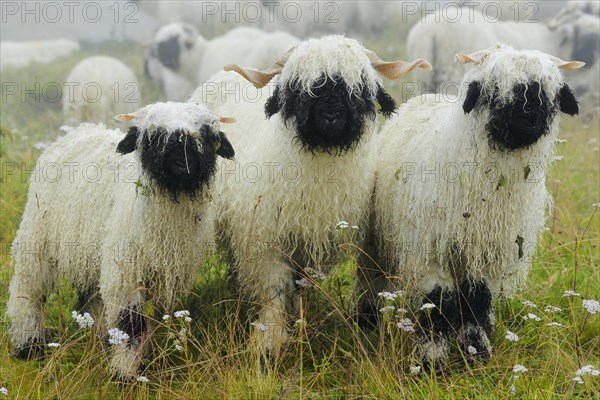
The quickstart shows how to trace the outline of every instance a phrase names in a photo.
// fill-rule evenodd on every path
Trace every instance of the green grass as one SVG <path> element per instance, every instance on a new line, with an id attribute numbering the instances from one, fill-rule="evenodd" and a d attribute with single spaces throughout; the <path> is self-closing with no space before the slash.
<path id="1" fill-rule="evenodd" d="M 185 323 L 177 321 L 163 323 L 160 313 L 156 313 L 158 327 L 153 339 L 153 353 L 143 373 L 151 382 L 120 385 L 112 381 L 108 371 L 109 347 L 89 331 L 78 329 L 69 312 L 75 308 L 76 294 L 67 282 L 63 282 L 56 293 L 50 296 L 45 312 L 46 324 L 53 341 L 61 343 L 62 347 L 50 350 L 45 361 L 22 362 L 10 356 L 5 317 L 0 331 L 0 385 L 9 391 L 8 398 L 55 399 L 129 398 L 134 399 L 257 399 L 274 398 L 465 399 L 511 398 L 511 385 L 515 387 L 517 399 L 545 399 L 600 398 L 600 377 L 585 377 L 583 386 L 572 381 L 576 369 L 588 363 L 600 368 L 600 315 L 591 315 L 581 306 L 582 298 L 600 299 L 600 210 L 592 205 L 600 201 L 599 175 L 600 153 L 594 150 L 600 143 L 598 115 L 585 126 L 580 118 L 563 117 L 561 137 L 568 142 L 558 145 L 557 153 L 565 158 L 552 167 L 548 185 L 555 199 L 555 205 L 533 265 L 527 287 L 514 299 L 498 301 L 495 306 L 498 320 L 494 341 L 495 355 L 487 364 L 467 365 L 460 356 L 443 375 L 409 374 L 409 368 L 415 364 L 412 337 L 391 324 L 384 331 L 363 334 L 353 325 L 351 293 L 353 264 L 351 260 L 337 267 L 326 281 L 302 293 L 302 316 L 307 324 L 296 327 L 291 342 L 273 369 L 266 374 L 260 372 L 257 359 L 247 347 L 251 321 L 255 307 L 239 297 L 223 259 L 217 254 L 208 260 L 193 290 L 182 304 L 194 317 L 185 340 L 178 333 Z M 26 101 L 10 98 L 2 106 L 0 115 L 1 137 L 0 157 L 2 166 L 0 205 L 0 313 L 4 314 L 12 268 L 9 250 L 20 220 L 27 194 L 27 175 L 23 171 L 32 169 L 39 152 L 33 145 L 40 141 L 50 141 L 60 134 L 60 102 Z M 92 47 L 53 64 L 2 72 L 2 82 L 60 82 L 79 59 L 92 54 L 113 54 L 131 64 L 141 81 L 144 104 L 161 99 L 158 89 L 142 78 L 142 47 L 129 44 Z M 515 364 L 525 365 L 530 370 L 514 380 L 512 369 Z M 516 333 L 521 339 L 514 344 L 504 338 L 507 329 Z M 545 305 L 559 306 L 564 310 L 551 315 L 542 311 Z M 582 294 L 574 299 L 561 297 L 568 288 Z M 540 322 L 522 319 L 529 312 L 534 312 L 544 320 Z M 538 310 L 531 310 L 520 304 L 523 299 L 538 304 Z M 183 353 L 175 348 L 175 338 L 183 344 Z M 561 322 L 563 327 L 546 326 L 549 321 Z"/>

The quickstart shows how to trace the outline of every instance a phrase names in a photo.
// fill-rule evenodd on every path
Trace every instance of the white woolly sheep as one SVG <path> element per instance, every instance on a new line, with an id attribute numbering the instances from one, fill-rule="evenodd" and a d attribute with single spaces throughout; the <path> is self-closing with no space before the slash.
<path id="1" fill-rule="evenodd" d="M 99 125 L 84 123 L 56 141 L 40 157 L 32 177 L 26 207 L 12 247 L 15 270 L 10 287 L 7 315 L 10 321 L 9 336 L 18 357 L 27 358 L 42 352 L 44 339 L 41 311 L 46 294 L 51 290 L 59 277 L 69 278 L 81 295 L 81 304 L 91 303 L 93 310 L 98 310 L 100 296 L 104 306 L 105 328 L 117 328 L 130 337 L 115 347 L 110 369 L 121 379 L 134 378 L 148 341 L 148 323 L 141 306 L 150 295 L 158 309 L 168 312 L 176 305 L 176 299 L 192 287 L 206 251 L 213 239 L 213 219 L 210 205 L 211 187 L 215 172 L 217 155 L 231 159 L 235 153 L 220 129 L 219 118 L 201 106 L 182 103 L 155 103 L 130 114 L 120 115 L 119 120 L 131 120 L 133 124 L 127 134 Z"/>
<path id="2" fill-rule="evenodd" d="M 163 76 L 165 90 L 170 100 L 184 100 L 191 94 L 198 84 L 204 82 L 226 64 L 234 63 L 252 66 L 258 68 L 265 68 L 274 62 L 287 50 L 298 43 L 298 39 L 284 32 L 265 33 L 255 28 L 241 27 L 234 29 L 225 35 L 209 40 L 198 34 L 197 30 L 191 25 L 183 23 L 172 23 L 161 28 L 156 34 L 151 53 L 162 65 L 162 70 L 167 70 L 179 78 L 179 82 L 190 82 L 186 90 L 179 90 L 175 91 L 169 88 L 170 84 Z M 156 63 L 148 58 L 146 62 L 147 67 Z M 177 98 L 170 97 L 169 93 L 177 95 Z M 180 84 L 180 89 L 185 86 Z"/>
<path id="3" fill-rule="evenodd" d="M 141 100 L 140 86 L 132 70 L 122 62 L 114 58 L 106 56 L 94 56 L 83 59 L 70 71 L 65 81 L 65 88 L 63 98 L 63 112 L 66 124 L 74 125 L 84 122 L 107 122 L 113 115 L 134 111 L 139 107 Z"/>
<path id="4" fill-rule="evenodd" d="M 0 71 L 8 66 L 17 67 L 21 67 L 36 63 L 47 64 L 69 55 L 80 50 L 80 45 L 75 41 L 68 39 L 54 39 L 50 40 L 28 41 L 0 41 Z"/>
<path id="5" fill-rule="evenodd" d="M 596 60 L 594 70 L 598 72 L 597 66 L 599 34 L 600 26 L 591 24 L 587 18 L 573 19 L 555 28 L 545 23 L 517 23 L 510 21 L 489 22 L 479 11 L 472 11 L 473 20 L 471 22 L 468 11 L 457 9 L 459 14 L 450 11 L 429 15 L 423 23 L 417 22 L 410 31 L 407 38 L 407 49 L 409 57 L 418 54 L 431 60 L 433 64 L 433 73 L 428 75 L 415 75 L 425 93 L 434 91 L 455 94 L 466 69 L 462 64 L 452 62 L 455 53 L 460 51 L 471 52 L 483 48 L 488 48 L 499 43 L 506 43 L 518 49 L 533 48 L 566 59 L 583 59 L 588 62 L 588 68 L 592 68 L 589 58 Z M 462 15 L 456 22 L 447 15 Z M 582 52 L 589 55 L 584 58 Z"/>
<path id="6" fill-rule="evenodd" d="M 377 138 L 377 179 L 374 198 L 369 255 L 376 263 L 369 265 L 362 263 L 360 268 L 370 268 L 359 274 L 359 293 L 366 291 L 361 300 L 362 322 L 377 315 L 377 293 L 398 286 L 412 290 L 418 301 L 417 307 L 431 302 L 436 308 L 428 311 L 416 311 L 421 329 L 418 337 L 420 356 L 426 367 L 440 367 L 447 358 L 451 338 L 455 333 L 467 357 L 471 357 L 470 346 L 476 349 L 476 357 L 491 357 L 490 335 L 494 326 L 493 303 L 500 293 L 510 294 L 524 282 L 545 221 L 545 212 L 552 201 L 545 185 L 547 165 L 552 158 L 559 127 L 559 111 L 572 115 L 578 114 L 578 103 L 558 70 L 581 68 L 581 62 L 566 62 L 538 51 L 518 51 L 506 45 L 457 58 L 462 63 L 475 63 L 462 82 L 463 91 L 459 97 L 442 99 L 432 94 L 414 98 L 400 107 L 397 114 L 385 124 Z M 401 282 L 390 282 L 390 276 L 398 276 Z"/>
<path id="7" fill-rule="evenodd" d="M 430 66 L 423 59 L 412 62 L 385 62 L 354 40 L 340 36 L 328 36 L 303 42 L 265 71 L 231 65 L 225 69 L 237 72 L 259 89 L 248 92 L 245 80 L 233 73 L 220 73 L 209 80 L 219 88 L 219 92 L 202 93 L 202 86 L 189 101 L 204 101 L 220 113 L 233 112 L 239 117 L 237 123 L 230 125 L 227 134 L 238 151 L 236 164 L 222 163 L 222 173 L 217 185 L 216 205 L 219 235 L 232 256 L 242 287 L 259 305 L 258 322 L 253 338 L 263 356 L 276 356 L 287 337 L 287 313 L 297 304 L 298 292 L 294 280 L 306 275 L 308 268 L 323 271 L 341 256 L 337 246 L 344 241 L 344 235 L 335 227 L 339 221 L 346 220 L 360 226 L 364 222 L 374 182 L 373 170 L 374 160 L 370 152 L 378 104 L 382 113 L 388 117 L 395 109 L 395 102 L 384 90 L 379 74 L 394 80 L 414 68 L 426 68 Z M 269 83 L 278 74 L 277 81 Z"/>

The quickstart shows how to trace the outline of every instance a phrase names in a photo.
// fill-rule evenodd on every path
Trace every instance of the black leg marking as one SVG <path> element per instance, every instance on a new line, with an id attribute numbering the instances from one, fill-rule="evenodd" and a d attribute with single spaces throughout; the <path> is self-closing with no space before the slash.
<path id="1" fill-rule="evenodd" d="M 465 354 L 471 356 L 489 358 L 492 350 L 489 338 L 493 331 L 492 308 L 492 298 L 491 293 L 484 281 L 473 283 L 465 280 L 460 286 L 459 302 L 460 301 L 462 323 L 460 337 L 464 345 Z M 472 355 L 468 350 L 469 346 L 473 347 L 477 352 Z"/>
<path id="2" fill-rule="evenodd" d="M 45 350 L 44 341 L 37 338 L 30 338 L 25 345 L 15 349 L 14 356 L 19 359 L 24 360 L 41 360 L 45 358 Z"/>
<path id="3" fill-rule="evenodd" d="M 127 343 L 130 347 L 135 345 L 138 346 L 142 336 L 146 331 L 147 328 L 145 318 L 142 312 L 140 304 L 131 304 L 128 308 L 122 311 L 119 316 L 119 321 L 117 325 L 118 329 L 128 334 L 129 338 Z"/>
<path id="4" fill-rule="evenodd" d="M 417 318 L 419 323 L 419 342 L 420 355 L 424 370 L 428 371 L 433 369 L 437 371 L 441 371 L 448 355 L 449 347 L 449 340 L 455 328 L 459 313 L 458 302 L 455 290 L 444 289 L 437 285 L 433 291 L 426 295 L 422 303 L 431 303 L 435 305 L 435 308 L 419 311 Z"/>

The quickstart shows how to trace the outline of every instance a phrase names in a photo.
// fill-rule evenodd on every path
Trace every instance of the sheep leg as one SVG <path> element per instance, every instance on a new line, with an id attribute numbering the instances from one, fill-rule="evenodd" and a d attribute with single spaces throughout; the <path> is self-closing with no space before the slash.
<path id="1" fill-rule="evenodd" d="M 390 265 L 383 258 L 376 256 L 380 253 L 372 243 L 366 243 L 363 250 L 359 256 L 357 261 L 356 284 L 355 282 L 354 297 L 358 299 L 357 308 L 357 324 L 363 329 L 369 329 L 376 328 L 378 324 L 380 315 L 379 309 L 384 306 L 377 294 L 389 288 L 390 284 L 388 277 L 389 275 L 389 269 L 385 266 Z"/>
<path id="2" fill-rule="evenodd" d="M 121 307 L 116 320 L 116 325 L 108 324 L 108 328 L 115 327 L 129 336 L 126 340 L 121 343 L 114 345 L 114 351 L 111 363 L 111 371 L 114 376 L 124 381 L 129 381 L 135 378 L 142 365 L 147 349 L 147 338 L 148 328 L 146 319 L 143 314 L 142 307 L 145 300 L 139 290 L 134 290 L 130 300 Z M 115 321 L 115 318 L 107 315 L 107 321 Z"/>
<path id="3" fill-rule="evenodd" d="M 95 289 L 86 289 L 78 293 L 78 299 L 76 309 L 82 312 L 87 312 L 91 315 L 95 322 L 94 325 L 94 331 L 98 337 L 102 337 L 106 334 L 105 330 L 104 315 L 104 307 L 99 290 Z"/>
<path id="4" fill-rule="evenodd" d="M 425 371 L 433 369 L 439 371 L 446 362 L 448 357 L 449 347 L 449 342 L 455 328 L 455 322 L 459 315 L 458 301 L 456 292 L 450 280 L 445 282 L 437 280 L 433 288 L 423 297 L 421 305 L 431 303 L 436 307 L 432 308 L 423 308 L 418 311 L 417 318 L 419 323 L 418 342 L 418 352 Z"/>
<path id="5" fill-rule="evenodd" d="M 293 279 L 294 275 L 292 269 L 287 260 L 280 257 L 275 257 L 268 269 L 261 275 L 257 295 L 256 297 L 262 307 L 259 313 L 259 318 L 254 324 L 254 341 L 258 346 L 259 351 L 262 360 L 271 362 L 277 357 L 288 338 L 286 312 L 290 302 L 290 296 L 291 292 L 294 288 Z"/>
<path id="6" fill-rule="evenodd" d="M 12 279 L 9 290 L 10 296 L 7 305 L 7 315 L 10 322 L 8 332 L 16 357 L 22 359 L 40 359 L 44 357 L 44 346 L 45 338 L 42 324 L 44 303 L 46 299 L 47 286 L 51 286 L 48 263 L 44 261 L 38 261 L 37 256 L 30 255 L 26 257 L 16 257 L 16 263 L 15 274 Z M 35 261 L 26 259 L 36 257 Z M 28 261 L 32 261 L 31 265 L 27 265 Z"/>
<path id="7" fill-rule="evenodd" d="M 464 352 L 468 357 L 478 357 L 488 359 L 492 356 L 492 346 L 489 338 L 492 334 L 494 323 L 494 319 L 492 307 L 492 294 L 484 281 L 473 283 L 466 280 L 460 285 L 459 292 L 459 298 L 461 314 L 461 322 L 458 336 L 459 340 L 462 344 Z"/>

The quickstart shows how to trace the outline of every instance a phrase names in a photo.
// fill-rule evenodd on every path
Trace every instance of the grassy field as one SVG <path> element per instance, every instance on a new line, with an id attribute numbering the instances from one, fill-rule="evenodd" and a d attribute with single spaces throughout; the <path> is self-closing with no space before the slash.
<path id="1" fill-rule="evenodd" d="M 574 381 L 577 369 L 590 364 L 600 369 L 600 314 L 592 315 L 582 306 L 582 299 L 600 300 L 600 184 L 599 119 L 597 113 L 562 119 L 561 138 L 567 142 L 558 144 L 557 154 L 562 157 L 553 167 L 547 184 L 556 202 L 535 260 L 526 289 L 513 299 L 501 300 L 495 305 L 498 319 L 492 360 L 485 364 L 468 365 L 460 356 L 443 375 L 410 374 L 411 367 L 415 366 L 411 335 L 399 330 L 388 315 L 386 330 L 364 334 L 353 325 L 351 296 L 353 264 L 351 246 L 345 247 L 349 259 L 319 284 L 302 292 L 302 315 L 307 323 L 298 325 L 284 355 L 267 374 L 260 373 L 258 361 L 246 346 L 254 308 L 236 294 L 224 260 L 217 253 L 207 261 L 193 291 L 180 307 L 191 310 L 192 323 L 174 319 L 164 324 L 160 315 L 154 315 L 159 326 L 153 338 L 153 354 L 141 376 L 149 382 L 113 383 L 108 370 L 109 347 L 87 329 L 80 329 L 71 317 L 77 296 L 66 281 L 49 298 L 44 319 L 50 335 L 61 347 L 48 349 L 46 360 L 25 362 L 11 358 L 4 313 L 13 266 L 8 253 L 27 197 L 27 170 L 31 170 L 39 153 L 39 143 L 51 141 L 61 133 L 60 103 L 41 96 L 40 100 L 13 96 L 2 99 L 0 115 L 1 136 L 0 257 L 0 387 L 6 388 L 8 395 L 0 397 L 26 399 L 112 399 L 121 397 L 131 399 L 268 399 L 272 398 L 385 399 L 479 399 L 500 398 L 545 399 L 600 398 L 600 376 L 583 376 L 581 384 Z M 141 46 L 113 44 L 105 47 L 94 47 L 53 64 L 2 72 L 2 82 L 34 83 L 61 82 L 71 67 L 84 56 L 94 54 L 114 54 L 134 67 L 137 76 L 143 79 Z M 144 103 L 160 100 L 159 91 L 149 82 L 141 80 Z M 516 343 L 505 338 L 507 330 L 520 336 Z M 573 290 L 581 296 L 563 297 L 564 290 Z M 518 363 L 528 370 L 517 374 L 512 370 Z M 543 310 L 549 304 L 562 309 L 553 313 Z M 523 319 L 529 313 L 535 313 L 541 320 Z M 523 301 L 535 302 L 537 309 L 523 305 Z M 399 84 L 390 91 L 399 99 Z M 373 48 L 385 54 L 384 47 L 373 44 Z"/>

